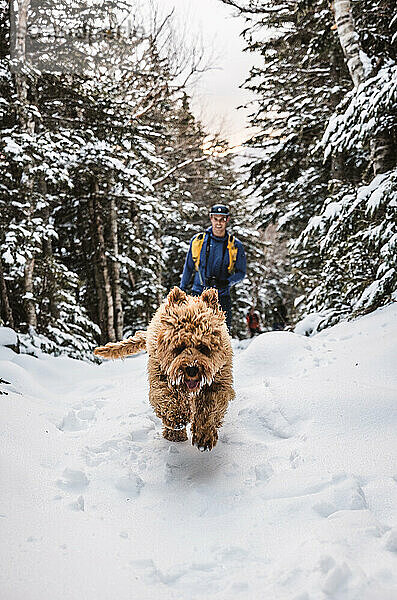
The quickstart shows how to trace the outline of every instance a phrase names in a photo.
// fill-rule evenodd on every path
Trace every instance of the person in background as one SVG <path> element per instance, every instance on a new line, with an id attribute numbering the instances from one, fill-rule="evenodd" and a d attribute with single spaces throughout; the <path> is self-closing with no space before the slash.
<path id="1" fill-rule="evenodd" d="M 194 276 L 191 293 L 194 297 L 200 295 L 205 288 L 217 288 L 219 303 L 226 315 L 226 323 L 230 332 L 232 317 L 232 310 L 230 290 L 233 285 L 244 279 L 246 272 L 246 259 L 243 244 L 226 230 L 230 217 L 228 206 L 217 204 L 212 207 L 210 214 L 211 226 L 204 232 L 198 233 L 191 239 L 189 250 L 187 254 L 179 288 L 186 292 L 194 271 Z"/>
<path id="2" fill-rule="evenodd" d="M 248 330 L 249 328 L 250 336 L 251 338 L 261 333 L 260 318 L 259 313 L 256 311 L 254 306 L 252 306 L 246 316 L 247 324 Z"/>

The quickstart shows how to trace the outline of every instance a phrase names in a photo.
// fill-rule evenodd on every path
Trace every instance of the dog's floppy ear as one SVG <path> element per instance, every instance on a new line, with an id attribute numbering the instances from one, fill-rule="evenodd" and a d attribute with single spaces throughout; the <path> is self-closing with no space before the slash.
<path id="1" fill-rule="evenodd" d="M 201 295 L 201 299 L 215 312 L 219 312 L 220 308 L 218 302 L 218 292 L 216 289 L 212 288 L 211 289 L 207 289 L 203 291 Z"/>
<path id="2" fill-rule="evenodd" d="M 187 296 L 185 292 L 178 287 L 176 285 L 169 293 L 167 297 L 167 302 L 168 306 L 175 305 L 179 305 L 183 304 L 187 302 Z"/>

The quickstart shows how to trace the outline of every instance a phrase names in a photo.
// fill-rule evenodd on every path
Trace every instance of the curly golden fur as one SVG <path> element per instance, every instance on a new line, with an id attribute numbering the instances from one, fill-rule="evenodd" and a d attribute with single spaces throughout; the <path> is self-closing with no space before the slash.
<path id="1" fill-rule="evenodd" d="M 217 443 L 218 435 L 229 401 L 234 398 L 232 370 L 232 351 L 230 339 L 225 322 L 225 316 L 218 303 L 217 291 L 213 289 L 205 290 L 200 297 L 191 297 L 176 287 L 171 290 L 166 300 L 158 309 L 148 327 L 147 331 L 138 331 L 132 338 L 97 348 L 93 353 L 104 358 L 120 358 L 146 349 L 149 355 L 148 368 L 150 388 L 149 399 L 156 414 L 163 422 L 163 436 L 170 441 L 187 441 L 186 425 L 191 422 L 192 444 L 203 450 L 211 450 Z"/>

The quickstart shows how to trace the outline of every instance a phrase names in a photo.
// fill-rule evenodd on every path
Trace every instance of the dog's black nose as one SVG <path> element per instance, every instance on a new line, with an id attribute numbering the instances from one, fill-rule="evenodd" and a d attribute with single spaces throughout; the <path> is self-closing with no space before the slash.
<path id="1" fill-rule="evenodd" d="M 189 366 L 187 367 L 186 368 L 186 373 L 189 377 L 193 377 L 197 375 L 198 371 L 198 367 L 196 366 Z"/>

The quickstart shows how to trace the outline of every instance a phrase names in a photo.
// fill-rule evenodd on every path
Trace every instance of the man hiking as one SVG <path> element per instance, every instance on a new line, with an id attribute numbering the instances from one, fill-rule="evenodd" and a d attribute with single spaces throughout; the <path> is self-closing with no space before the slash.
<path id="1" fill-rule="evenodd" d="M 225 205 L 217 204 L 212 207 L 210 214 L 211 226 L 205 232 L 197 234 L 191 239 L 190 246 L 186 258 L 180 285 L 181 290 L 187 291 L 193 271 L 195 271 L 191 294 L 198 297 L 204 289 L 212 287 L 218 290 L 219 305 L 226 314 L 226 323 L 230 332 L 232 316 L 230 292 L 230 287 L 245 278 L 246 272 L 246 259 L 243 244 L 226 230 L 230 217 L 229 209 Z"/>

